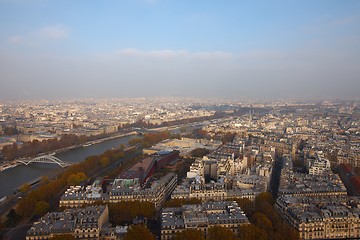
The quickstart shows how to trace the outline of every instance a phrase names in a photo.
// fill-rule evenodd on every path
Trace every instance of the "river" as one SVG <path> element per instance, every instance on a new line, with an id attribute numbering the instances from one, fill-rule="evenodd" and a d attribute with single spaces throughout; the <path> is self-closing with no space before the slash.
<path id="1" fill-rule="evenodd" d="M 0 172 L 0 199 L 5 196 L 13 193 L 15 189 L 23 184 L 31 181 L 45 175 L 48 175 L 60 169 L 61 167 L 54 164 L 50 164 L 32 163 L 27 166 L 25 165 L 20 165 L 14 168 L 3 170 L 5 171 Z M 80 162 L 84 160 L 87 156 L 97 155 L 101 154 L 107 150 L 112 148 L 117 147 L 123 143 L 126 147 L 130 139 L 137 137 L 136 135 L 130 135 L 132 136 L 127 136 L 104 141 L 90 146 L 73 149 L 63 152 L 56 154 L 55 157 L 67 162 Z"/>

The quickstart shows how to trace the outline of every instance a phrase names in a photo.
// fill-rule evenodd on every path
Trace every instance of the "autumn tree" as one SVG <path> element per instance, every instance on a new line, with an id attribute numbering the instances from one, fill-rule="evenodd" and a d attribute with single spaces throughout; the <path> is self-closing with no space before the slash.
<path id="1" fill-rule="evenodd" d="M 31 188 L 31 187 L 28 183 L 24 183 L 26 184 L 21 185 L 19 189 L 19 191 L 23 193 L 28 192 Z"/>
<path id="2" fill-rule="evenodd" d="M 49 182 L 49 183 L 39 187 L 39 188 L 30 192 L 29 192 L 27 196 L 22 198 L 18 203 L 16 210 L 16 211 L 20 216 L 25 217 L 30 217 L 34 214 L 35 210 L 36 203 L 41 201 L 45 201 L 47 202 L 53 197 L 62 189 L 66 186 L 66 182 L 62 179 L 57 179 Z"/>
<path id="3" fill-rule="evenodd" d="M 109 161 L 109 157 L 104 157 L 106 156 L 102 157 L 100 160 L 100 164 L 102 168 L 103 166 L 103 168 L 109 165 L 110 159 Z"/>
<path id="4" fill-rule="evenodd" d="M 208 133 L 207 131 L 200 128 L 196 129 L 194 129 L 192 133 L 193 133 L 194 137 L 197 138 L 204 139 L 208 137 Z"/>
<path id="5" fill-rule="evenodd" d="M 191 151 L 191 156 L 193 157 L 202 158 L 204 156 L 209 154 L 211 152 L 208 149 L 204 148 L 197 148 Z"/>
<path id="6" fill-rule="evenodd" d="M 227 132 L 222 138 L 222 140 L 221 138 L 223 144 L 225 143 L 232 142 L 234 139 L 236 135 L 237 134 L 233 133 Z"/>
<path id="7" fill-rule="evenodd" d="M 235 198 L 237 199 L 232 199 L 232 200 L 237 202 L 238 206 L 245 212 L 246 216 L 251 217 L 254 212 L 254 202 L 250 200 L 247 198 Z"/>
<path id="8" fill-rule="evenodd" d="M 35 204 L 35 209 L 34 214 L 40 217 L 44 215 L 49 211 L 50 207 L 49 203 L 45 201 L 40 201 Z"/>
<path id="9" fill-rule="evenodd" d="M 14 209 L 11 209 L 6 216 L 5 226 L 7 227 L 11 227 L 15 226 L 20 219 L 20 217 L 16 212 Z"/>
<path id="10" fill-rule="evenodd" d="M 208 233 L 206 239 L 209 240 L 216 240 L 220 239 L 225 240 L 232 240 L 234 239 L 233 232 L 230 230 L 226 228 L 219 226 L 215 226 L 208 229 Z"/>
<path id="11" fill-rule="evenodd" d="M 205 240 L 204 234 L 201 230 L 193 229 L 186 229 L 176 234 L 176 240 L 187 240 L 191 239 L 192 240 Z"/>
<path id="12" fill-rule="evenodd" d="M 261 228 L 265 230 L 267 233 L 272 234 L 273 229 L 272 222 L 266 217 L 267 216 L 261 213 L 257 212 L 251 217 L 251 222 L 256 226 Z"/>
<path id="13" fill-rule="evenodd" d="M 16 126 L 5 126 L 3 130 L 5 136 L 6 135 L 10 136 L 14 135 L 17 135 L 19 132 Z"/>
<path id="14" fill-rule="evenodd" d="M 75 240 L 76 238 L 71 234 L 58 234 L 60 235 L 56 235 L 50 238 L 49 240 Z"/>
<path id="15" fill-rule="evenodd" d="M 141 224 L 137 224 L 139 225 L 131 225 L 128 229 L 127 234 L 126 234 L 124 239 L 127 240 L 142 240 L 140 239 L 149 240 L 155 240 L 156 238 L 145 225 Z"/>
<path id="16" fill-rule="evenodd" d="M 111 222 L 115 225 L 122 225 L 122 224 L 131 222 L 136 216 L 140 216 L 144 217 L 148 219 L 153 219 L 155 215 L 156 212 L 154 204 L 149 202 L 131 201 L 127 202 L 123 202 L 113 203 L 109 204 L 109 218 Z"/>
<path id="17" fill-rule="evenodd" d="M 275 211 L 273 206 L 275 202 L 273 198 L 271 193 L 267 192 L 263 192 L 256 197 L 253 210 L 248 214 L 245 207 L 244 210 L 250 218 L 250 222 L 252 223 L 248 229 L 244 228 L 243 233 L 244 236 L 254 236 L 251 234 L 258 234 L 262 235 L 264 233 L 266 234 L 268 239 L 272 239 L 283 240 L 292 239 L 296 240 L 300 238 L 297 231 L 285 222 L 282 219 L 279 214 Z M 247 205 L 246 203 L 239 204 L 242 208 L 244 204 Z M 264 232 L 259 232 L 259 229 L 263 231 Z M 248 240 L 253 238 L 249 237 Z"/>
<path id="18" fill-rule="evenodd" d="M 20 156 L 18 146 L 16 143 L 12 143 L 14 144 L 4 146 L 2 149 L 2 152 L 4 156 L 5 156 L 7 160 L 12 160 Z"/>
<path id="19" fill-rule="evenodd" d="M 50 181 L 48 177 L 49 176 L 42 176 L 40 180 L 39 185 L 42 186 L 48 184 Z"/>
<path id="20" fill-rule="evenodd" d="M 81 183 L 82 182 L 87 179 L 87 176 L 83 173 L 85 172 L 77 172 L 79 173 L 71 174 L 67 179 L 67 184 L 70 185 L 77 185 Z"/>
<path id="21" fill-rule="evenodd" d="M 182 205 L 189 204 L 198 204 L 202 201 L 196 198 L 191 198 L 189 199 L 171 199 L 165 203 L 163 207 L 165 208 L 174 207 L 181 207 Z"/>
<path id="22" fill-rule="evenodd" d="M 244 225 L 240 226 L 240 232 L 239 230 L 240 239 L 243 240 L 267 240 L 268 238 L 266 232 L 260 228 L 252 224 L 246 224 L 248 225 Z"/>
<path id="23" fill-rule="evenodd" d="M 16 213 L 17 211 L 19 215 L 23 217 L 31 217 L 33 213 L 35 207 L 36 201 L 36 200 L 28 196 L 23 198 L 18 202 L 18 204 L 16 208 Z"/>

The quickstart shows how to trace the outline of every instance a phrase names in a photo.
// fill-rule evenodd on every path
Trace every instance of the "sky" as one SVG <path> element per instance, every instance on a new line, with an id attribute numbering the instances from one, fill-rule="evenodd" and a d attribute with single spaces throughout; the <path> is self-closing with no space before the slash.
<path id="1" fill-rule="evenodd" d="M 360 99 L 360 1 L 344 0 L 259 1 L 255 0 L 232 1 L 204 0 L 107 0 L 103 1 L 87 0 L 0 0 L 0 100 L 92 98 L 116 98 L 164 96 L 239 99 Z"/>

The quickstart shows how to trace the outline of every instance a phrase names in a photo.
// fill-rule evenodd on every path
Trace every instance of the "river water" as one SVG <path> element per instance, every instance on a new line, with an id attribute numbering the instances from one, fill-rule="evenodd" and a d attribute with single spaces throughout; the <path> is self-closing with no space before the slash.
<path id="1" fill-rule="evenodd" d="M 20 165 L 14 168 L 8 169 L 4 171 L 0 172 L 0 199 L 5 196 L 13 193 L 15 189 L 23 184 L 31 181 L 45 175 L 48 175 L 60 169 L 61 167 L 55 164 L 49 164 L 33 163 L 27 166 L 25 165 Z M 101 154 L 107 150 L 112 148 L 117 147 L 121 144 L 128 145 L 128 141 L 138 136 L 132 134 L 131 136 L 127 136 L 109 140 L 89 146 L 72 149 L 68 151 L 59 153 L 54 156 L 64 161 L 71 162 L 79 162 L 85 160 L 85 158 L 89 156 Z"/>

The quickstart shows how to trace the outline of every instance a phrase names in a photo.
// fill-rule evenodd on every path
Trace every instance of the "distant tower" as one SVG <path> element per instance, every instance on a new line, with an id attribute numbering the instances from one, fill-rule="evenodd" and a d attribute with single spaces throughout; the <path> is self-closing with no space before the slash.
<path id="1" fill-rule="evenodd" d="M 251 129 L 252 125 L 252 117 L 251 110 L 249 110 L 249 126 Z"/>

